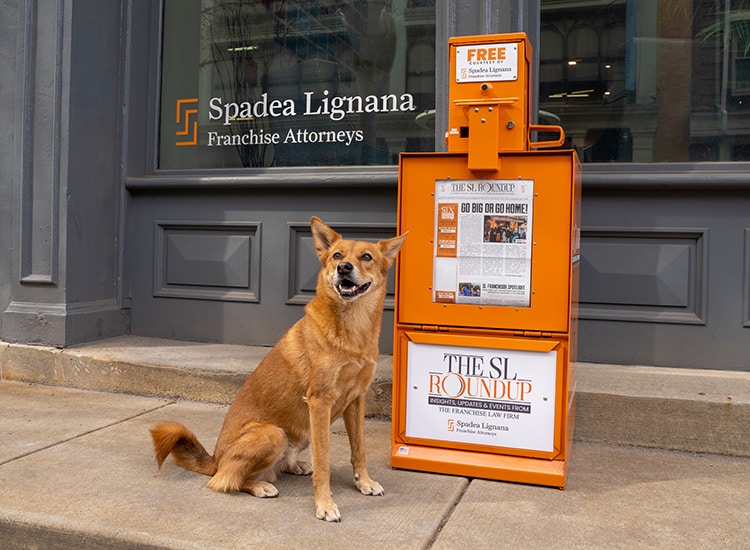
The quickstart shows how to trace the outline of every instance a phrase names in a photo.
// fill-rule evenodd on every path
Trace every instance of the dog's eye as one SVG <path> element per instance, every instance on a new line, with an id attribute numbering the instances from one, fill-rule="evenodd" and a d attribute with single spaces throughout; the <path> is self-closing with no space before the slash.
<path id="1" fill-rule="evenodd" d="M 368 261 L 368 262 L 372 260 L 372 256 L 368 253 L 364 253 L 361 257 L 362 260 L 364 261 Z"/>
<path id="2" fill-rule="evenodd" d="M 333 257 L 334 260 L 340 260 L 343 256 L 341 252 L 335 252 L 332 257 Z"/>

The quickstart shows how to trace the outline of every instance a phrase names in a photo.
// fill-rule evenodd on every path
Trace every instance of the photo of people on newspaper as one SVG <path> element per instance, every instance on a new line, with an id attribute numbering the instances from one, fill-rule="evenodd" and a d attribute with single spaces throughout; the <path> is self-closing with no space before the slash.
<path id="1" fill-rule="evenodd" d="M 484 243 L 526 243 L 527 220 L 527 216 L 515 217 L 489 216 L 485 216 Z"/>

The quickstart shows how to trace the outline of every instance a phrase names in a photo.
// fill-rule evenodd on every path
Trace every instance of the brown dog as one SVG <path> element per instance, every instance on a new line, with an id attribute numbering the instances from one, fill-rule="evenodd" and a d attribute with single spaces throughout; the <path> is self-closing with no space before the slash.
<path id="1" fill-rule="evenodd" d="M 351 459 L 356 487 L 365 495 L 383 495 L 383 487 L 371 478 L 366 467 L 364 428 L 364 400 L 375 371 L 387 273 L 402 245 L 406 234 L 376 243 L 347 240 L 314 216 L 311 221 L 312 236 L 322 267 L 318 276 L 316 297 L 306 306 L 304 315 L 277 343 L 246 381 L 226 414 L 213 456 L 209 455 L 194 435 L 179 422 L 166 422 L 155 426 L 151 431 L 159 469 L 170 452 L 178 465 L 188 470 L 211 476 L 208 487 L 219 492 L 243 491 L 258 497 L 274 497 L 279 492 L 273 484 L 279 471 L 312 476 L 317 517 L 329 521 L 340 521 L 341 515 L 331 496 L 329 453 L 330 423 L 343 415 L 351 449 Z M 314 471 L 308 463 L 298 460 L 298 453 L 311 444 Z"/>

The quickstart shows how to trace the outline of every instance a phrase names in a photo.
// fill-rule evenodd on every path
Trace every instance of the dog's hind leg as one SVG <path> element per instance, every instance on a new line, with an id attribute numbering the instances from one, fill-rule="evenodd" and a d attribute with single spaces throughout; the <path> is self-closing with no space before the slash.
<path id="1" fill-rule="evenodd" d="M 258 497 L 273 497 L 278 495 L 278 491 L 273 484 L 259 479 L 267 470 L 271 470 L 284 456 L 288 443 L 287 438 L 283 430 L 273 425 L 254 422 L 248 422 L 235 434 L 232 441 L 222 443 L 220 455 L 217 448 L 217 471 L 207 485 L 211 489 L 220 492 L 230 492 L 243 491 Z"/>

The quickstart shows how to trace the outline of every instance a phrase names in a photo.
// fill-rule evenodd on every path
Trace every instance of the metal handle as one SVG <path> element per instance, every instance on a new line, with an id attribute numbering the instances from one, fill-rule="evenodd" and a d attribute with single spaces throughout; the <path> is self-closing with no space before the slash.
<path id="1" fill-rule="evenodd" d="M 559 147 L 563 145 L 565 140 L 565 134 L 562 127 L 553 125 L 530 125 L 530 132 L 556 132 L 559 136 L 557 140 L 550 141 L 532 142 L 529 144 L 530 148 L 544 148 Z"/>

